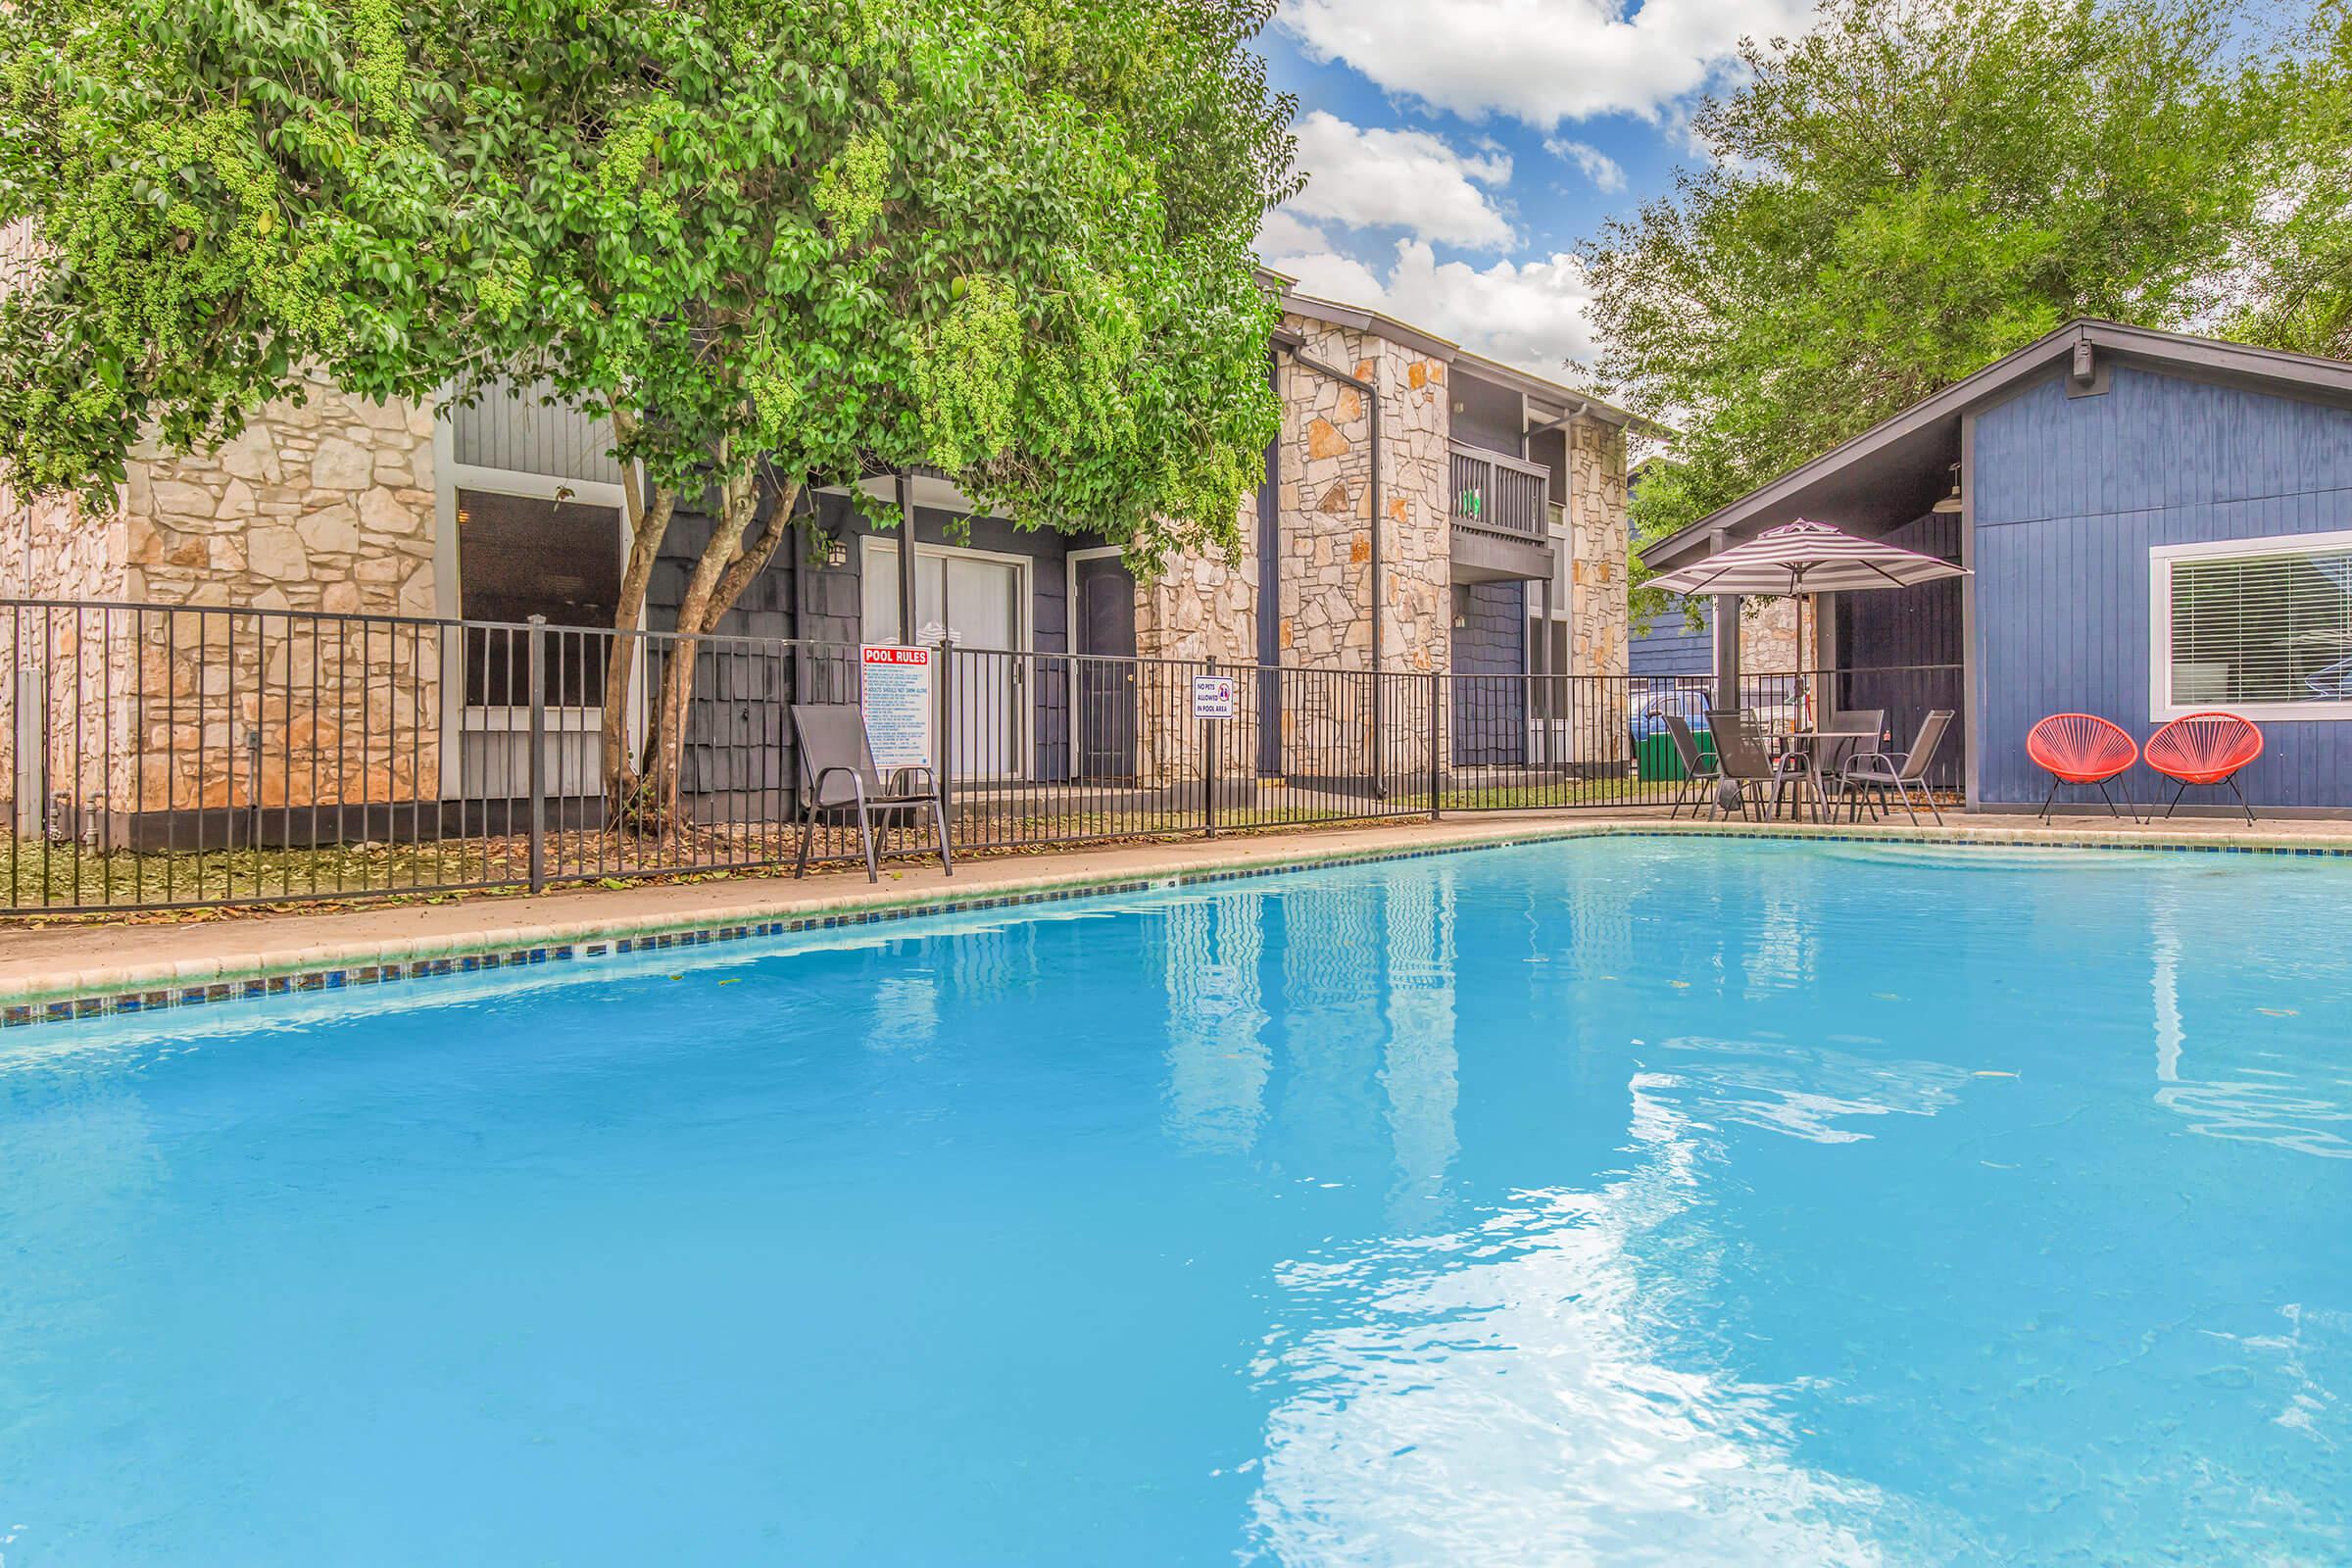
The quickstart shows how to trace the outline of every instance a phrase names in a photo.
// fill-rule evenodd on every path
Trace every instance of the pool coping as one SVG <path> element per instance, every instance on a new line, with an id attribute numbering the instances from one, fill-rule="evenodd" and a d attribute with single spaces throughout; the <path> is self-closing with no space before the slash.
<path id="1" fill-rule="evenodd" d="M 32 982 L 0 983 L 0 1028 L 63 1022 L 281 995 L 309 994 L 520 966 L 590 960 L 643 951 L 736 941 L 1087 898 L 1116 896 L 1357 864 L 1588 838 L 1675 837 L 1857 842 L 1901 846 L 2079 849 L 2352 858 L 2352 839 L 2316 839 L 2250 832 L 2222 835 L 2097 829 L 1952 824 L 1931 827 L 1658 820 L 1537 821 L 1518 819 L 1486 831 L 1452 832 L 1441 843 L 1417 843 L 1400 833 L 1394 842 L 1316 848 L 1276 843 L 1267 855 L 1235 862 L 1233 842 L 1202 841 L 1189 859 L 1141 872 L 1051 871 L 963 891 L 947 884 L 901 892 L 871 888 L 829 896 L 771 898 L 700 909 L 324 944 L 270 956 L 231 951 L 169 963 L 66 969 Z"/>

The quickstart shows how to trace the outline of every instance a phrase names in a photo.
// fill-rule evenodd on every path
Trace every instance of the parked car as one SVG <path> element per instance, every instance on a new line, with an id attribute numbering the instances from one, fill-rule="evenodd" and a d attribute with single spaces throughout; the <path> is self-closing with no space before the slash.
<path id="1" fill-rule="evenodd" d="M 1667 734 L 1665 716 L 1679 713 L 1689 724 L 1694 737 L 1702 740 L 1710 733 L 1709 711 L 1714 702 L 1713 693 L 1699 687 L 1681 687 L 1654 691 L 1636 697 L 1631 704 L 1628 722 L 1631 738 L 1637 750 L 1642 741 Z M 1800 704 L 1790 696 L 1752 705 L 1748 709 L 1767 733 L 1784 733 L 1799 727 Z"/>
<path id="2" fill-rule="evenodd" d="M 1629 716 L 1630 733 L 1637 748 L 1642 741 L 1668 733 L 1664 718 L 1671 713 L 1683 717 L 1696 736 L 1709 730 L 1708 713 L 1710 695 L 1702 689 L 1690 687 L 1651 692 L 1634 699 Z"/>

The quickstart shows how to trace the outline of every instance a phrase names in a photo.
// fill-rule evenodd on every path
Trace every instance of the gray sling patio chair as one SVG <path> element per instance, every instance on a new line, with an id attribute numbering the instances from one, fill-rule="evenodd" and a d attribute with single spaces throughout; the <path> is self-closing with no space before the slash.
<path id="1" fill-rule="evenodd" d="M 878 858 L 888 856 L 916 856 L 931 852 L 918 846 L 877 851 L 876 828 L 890 826 L 903 813 L 911 828 L 926 806 L 934 823 L 937 850 L 947 875 L 954 873 L 938 781 L 929 767 L 913 766 L 895 769 L 888 784 L 880 777 L 870 750 L 860 708 L 853 704 L 793 705 L 791 709 L 802 781 L 799 793 L 800 843 L 795 878 L 805 877 L 814 824 L 823 812 L 855 812 L 869 880 L 878 883 Z"/>
<path id="2" fill-rule="evenodd" d="M 1886 710 L 1853 710 L 1834 712 L 1821 723 L 1813 748 L 1812 764 L 1827 790 L 1842 797 L 1844 765 L 1860 756 L 1881 752 L 1886 748 Z"/>
<path id="3" fill-rule="evenodd" d="M 1769 788 L 1772 814 L 1778 816 L 1784 793 L 1793 785 L 1800 813 L 1805 789 L 1818 786 L 1805 757 L 1793 752 L 1776 757 L 1768 750 L 1755 717 L 1743 710 L 1709 710 L 1709 718 L 1723 782 L 1735 787 L 1740 815 L 1750 817 L 1751 791 L 1758 808 L 1762 806 L 1764 791 Z M 1719 784 L 1717 797 L 1718 808 L 1723 810 L 1724 794 Z"/>
<path id="4" fill-rule="evenodd" d="M 1889 791 L 1901 801 L 1914 823 L 1918 822 L 1914 791 L 1920 801 L 1928 805 L 1937 825 L 1941 825 L 1940 812 L 1924 777 L 1956 712 L 1940 709 L 1928 713 L 1910 751 L 1903 753 L 1870 753 L 1851 758 L 1840 774 L 1840 788 L 1848 803 L 1849 820 L 1858 820 L 1864 796 L 1871 796 L 1874 810 L 1884 811 Z"/>
<path id="5" fill-rule="evenodd" d="M 1662 716 L 1686 779 L 1678 785 L 1670 817 L 1677 817 L 1685 805 L 1690 805 L 1695 817 L 1700 807 L 1707 802 L 1723 775 L 1715 758 L 1699 744 L 1687 719 L 1679 713 L 1668 712 Z"/>

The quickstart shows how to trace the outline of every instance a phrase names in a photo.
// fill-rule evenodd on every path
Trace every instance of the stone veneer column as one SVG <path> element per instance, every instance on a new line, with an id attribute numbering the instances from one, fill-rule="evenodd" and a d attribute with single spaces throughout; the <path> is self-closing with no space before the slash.
<path id="1" fill-rule="evenodd" d="M 1743 675 L 1787 675 L 1798 670 L 1797 600 L 1787 596 L 1765 599 L 1743 598 L 1740 630 L 1740 667 Z M 1809 625 L 1813 619 L 1812 607 L 1807 606 L 1805 618 Z"/>
<path id="2" fill-rule="evenodd" d="M 1570 555 L 1567 605 L 1569 673 L 1579 676 L 1624 677 L 1629 670 L 1629 531 L 1626 491 L 1625 434 L 1620 428 L 1584 417 L 1573 422 L 1567 432 L 1569 474 L 1565 508 Z M 1624 760 L 1630 740 L 1624 720 L 1628 692 L 1624 679 L 1610 678 L 1598 684 L 1599 721 L 1571 725 L 1572 762 L 1612 763 Z"/>
<path id="3" fill-rule="evenodd" d="M 1271 564 L 1277 591 L 1259 596 L 1254 496 L 1245 503 L 1240 520 L 1242 546 L 1234 562 L 1180 559 L 1160 580 L 1139 589 L 1138 647 L 1144 658 L 1255 662 L 1257 608 L 1273 605 L 1281 665 L 1305 672 L 1371 669 L 1369 408 L 1359 391 L 1301 368 L 1285 354 L 1276 379 L 1283 406 L 1279 484 L 1280 558 Z M 1378 336 L 1290 316 L 1283 325 L 1301 335 L 1303 354 L 1373 382 L 1381 390 L 1383 429 L 1383 669 L 1442 672 L 1450 656 L 1446 367 Z M 1287 771 L 1369 763 L 1369 686 L 1302 675 L 1287 680 L 1281 724 Z M 1402 682 L 1391 682 L 1390 765 L 1400 770 L 1426 766 L 1424 697 L 1395 701 Z M 1155 777 L 1198 769 L 1198 736 L 1183 723 L 1154 739 L 1148 706 L 1145 755 Z M 1255 683 L 1245 683 L 1245 715 L 1232 723 L 1250 737 L 1230 744 L 1236 765 L 1255 756 Z"/>
<path id="4" fill-rule="evenodd" d="M 17 774 L 2 782 L 14 803 L 14 821 L 0 823 L 0 831 L 37 837 L 53 825 L 75 832 L 80 826 L 53 820 L 51 802 L 60 795 L 95 802 L 122 801 L 128 794 L 133 709 L 125 697 L 131 661 L 119 656 L 110 639 L 121 612 L 16 609 L 0 613 L 0 747 Z M 0 597 L 68 602 L 114 602 L 125 599 L 123 519 L 87 509 L 79 496 L 54 497 L 27 504 L 0 489 Z M 17 756 L 18 741 L 36 734 L 43 738 L 37 758 Z M 21 725 L 18 705 L 22 694 L 46 716 Z"/>

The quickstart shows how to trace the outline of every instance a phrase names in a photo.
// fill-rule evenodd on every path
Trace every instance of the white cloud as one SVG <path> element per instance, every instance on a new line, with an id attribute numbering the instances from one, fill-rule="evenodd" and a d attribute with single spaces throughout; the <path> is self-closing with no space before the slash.
<path id="1" fill-rule="evenodd" d="M 1306 188 L 1290 204 L 1296 213 L 1358 227 L 1398 226 L 1418 239 L 1477 250 L 1503 250 L 1515 241 L 1511 223 L 1487 188 L 1508 185 L 1512 169 L 1511 158 L 1497 150 L 1483 156 L 1464 155 L 1434 134 L 1410 129 L 1361 128 L 1319 109 L 1297 122 L 1298 165 L 1308 176 Z"/>
<path id="2" fill-rule="evenodd" d="M 1327 233 L 1285 213 L 1274 213 L 1261 227 L 1257 252 L 1270 269 L 1297 278 L 1301 293 L 1385 312 L 1497 360 L 1553 379 L 1562 378 L 1566 361 L 1590 359 L 1593 349 L 1590 321 L 1591 287 L 1579 260 L 1565 252 L 1520 263 L 1498 261 L 1483 268 L 1462 262 L 1438 263 L 1431 245 L 1419 240 L 1399 241 L 1387 275 L 1336 247 Z"/>
<path id="3" fill-rule="evenodd" d="M 1580 261 L 1565 252 L 1520 263 L 1500 261 L 1482 269 L 1460 262 L 1437 263 L 1429 245 L 1407 240 L 1398 244 L 1396 261 L 1379 300 L 1365 302 L 1488 356 L 1556 380 L 1565 374 L 1565 361 L 1590 359 L 1593 351 L 1590 319 L 1592 289 Z"/>
<path id="4" fill-rule="evenodd" d="M 1627 0 L 1283 0 L 1280 22 L 1319 61 L 1343 61 L 1385 89 L 1473 119 L 1496 112 L 1548 131 L 1564 121 L 1619 112 L 1655 120 L 1667 106 L 1699 88 L 1733 60 L 1739 37 L 1793 34 L 1811 11 L 1810 0 L 1644 0 L 1636 11 Z"/>
<path id="5" fill-rule="evenodd" d="M 1614 160 L 1594 146 L 1584 142 L 1553 138 L 1545 141 L 1545 149 L 1557 158 L 1575 163 L 1595 187 L 1606 194 L 1626 190 L 1627 180 L 1623 168 Z"/>

